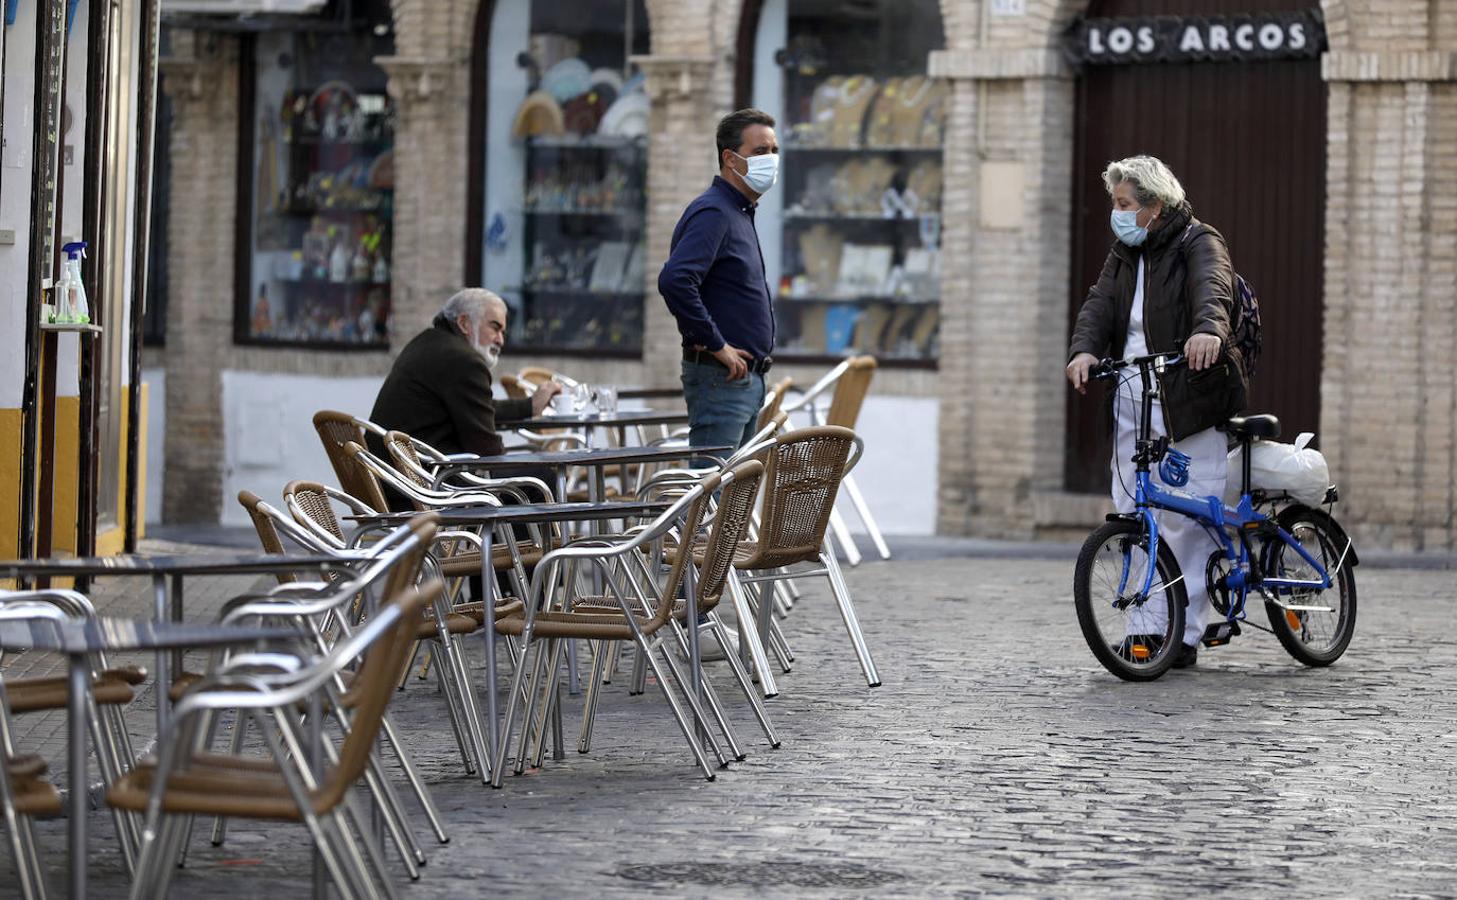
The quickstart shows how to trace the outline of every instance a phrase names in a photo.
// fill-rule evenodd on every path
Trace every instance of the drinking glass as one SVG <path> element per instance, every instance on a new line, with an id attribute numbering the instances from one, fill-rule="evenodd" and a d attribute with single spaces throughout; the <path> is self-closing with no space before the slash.
<path id="1" fill-rule="evenodd" d="M 584 382 L 580 382 L 572 388 L 572 411 L 579 414 L 583 412 L 591 401 L 592 395 L 592 390 L 589 384 Z"/>
<path id="2" fill-rule="evenodd" d="M 617 388 L 603 385 L 596 390 L 596 402 L 599 414 L 606 416 L 614 416 L 617 411 Z"/>

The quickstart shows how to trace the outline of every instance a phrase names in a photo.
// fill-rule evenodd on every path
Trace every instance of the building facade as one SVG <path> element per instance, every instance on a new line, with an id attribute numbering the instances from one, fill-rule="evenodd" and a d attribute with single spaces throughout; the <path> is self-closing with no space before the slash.
<path id="1" fill-rule="evenodd" d="M 363 29 L 384 43 L 355 42 L 372 65 L 298 84 L 298 37 L 192 27 L 175 29 L 162 68 L 170 108 L 165 345 L 146 351 L 155 404 L 165 396 L 163 514 L 168 520 L 238 520 L 237 489 L 273 490 L 288 478 L 328 475 L 307 418 L 318 407 L 365 413 L 392 356 L 461 284 L 483 282 L 513 303 L 512 365 L 543 364 L 586 380 L 655 385 L 677 381 L 678 335 L 654 287 L 677 216 L 712 174 L 712 123 L 729 108 L 758 104 L 779 116 L 786 175 L 760 219 L 787 372 L 806 384 L 847 349 L 872 350 L 883 362 L 861 424 L 874 451 L 871 505 L 894 508 L 886 530 L 1015 537 L 1073 533 L 1097 519 L 1106 505 L 1106 460 L 1096 408 L 1070 401 L 1062 373 L 1070 318 L 1109 242 L 1098 173 L 1105 160 L 1144 151 L 1165 158 L 1184 179 L 1196 212 L 1228 235 L 1237 269 L 1261 290 L 1267 345 L 1255 399 L 1297 430 L 1315 430 L 1343 495 L 1342 517 L 1362 539 L 1398 549 L 1451 549 L 1457 537 L 1457 377 L 1451 365 L 1457 308 L 1457 0 L 1092 0 L 946 0 L 897 4 L 820 0 L 648 0 L 574 4 L 570 19 L 532 0 L 395 0 Z M 286 148 L 311 141 L 386 142 L 388 150 L 331 156 Z M 300 282 L 307 298 L 341 295 L 324 310 L 282 297 Z"/>

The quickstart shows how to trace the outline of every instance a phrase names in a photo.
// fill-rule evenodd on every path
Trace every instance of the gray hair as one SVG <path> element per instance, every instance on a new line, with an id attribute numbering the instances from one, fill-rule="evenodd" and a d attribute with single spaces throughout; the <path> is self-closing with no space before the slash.
<path id="1" fill-rule="evenodd" d="M 484 288 L 464 288 L 449 298 L 442 309 L 442 314 L 453 323 L 461 314 L 466 316 L 473 325 L 479 325 L 489 306 L 495 305 L 504 311 L 507 307 L 505 301 L 498 295 Z"/>
<path id="2" fill-rule="evenodd" d="M 1146 206 L 1158 200 L 1168 209 L 1179 208 L 1185 201 L 1185 190 L 1172 172 L 1162 161 L 1152 156 L 1140 155 L 1109 163 L 1102 176 L 1107 190 L 1111 196 L 1119 184 L 1126 182 L 1132 186 L 1134 197 L 1141 206 Z"/>

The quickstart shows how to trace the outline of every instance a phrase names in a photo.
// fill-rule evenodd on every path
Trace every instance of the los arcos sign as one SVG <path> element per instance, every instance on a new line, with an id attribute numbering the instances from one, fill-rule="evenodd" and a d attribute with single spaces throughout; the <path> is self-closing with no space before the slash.
<path id="1" fill-rule="evenodd" d="M 1326 49 L 1326 36 L 1319 8 L 1299 12 L 1259 13 L 1225 16 L 1155 16 L 1082 19 L 1069 29 L 1067 49 L 1076 62 L 1091 65 L 1106 64 L 1251 61 L 1316 57 Z"/>

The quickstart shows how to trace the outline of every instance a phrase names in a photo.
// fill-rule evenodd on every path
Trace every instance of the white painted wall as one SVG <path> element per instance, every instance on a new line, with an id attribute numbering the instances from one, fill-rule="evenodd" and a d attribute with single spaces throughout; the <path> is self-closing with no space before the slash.
<path id="1" fill-rule="evenodd" d="M 31 125 L 33 117 L 35 33 L 35 0 L 21 0 L 14 26 L 5 26 L 4 91 L 4 144 L 0 154 L 0 229 L 15 232 L 14 245 L 0 245 L 0 408 L 20 408 L 22 399 L 25 365 L 26 286 L 30 248 L 28 239 L 32 164 Z"/>
<path id="2" fill-rule="evenodd" d="M 166 376 L 164 368 L 142 370 L 142 379 L 148 393 L 146 445 L 146 479 L 145 522 L 150 523 L 161 522 L 165 471 L 165 454 L 166 432 L 165 422 L 166 394 Z"/>
<path id="3" fill-rule="evenodd" d="M 865 455 L 853 471 L 853 476 L 883 533 L 887 535 L 926 535 L 936 533 L 936 487 L 938 467 L 938 401 L 931 398 L 907 397 L 872 397 L 866 399 L 857 424 L 857 432 L 865 442 Z M 847 500 L 839 505 L 851 532 L 864 533 L 865 529 Z M 807 425 L 807 421 L 796 417 L 795 425 Z"/>
<path id="4" fill-rule="evenodd" d="M 251 522 L 235 498 L 240 490 L 248 489 L 272 504 L 278 505 L 284 484 L 295 479 L 315 480 L 330 485 L 338 483 L 311 423 L 313 414 L 324 407 L 368 418 L 382 379 L 373 377 L 353 378 L 331 378 L 225 370 L 222 374 L 223 425 L 226 437 L 222 477 L 223 483 L 222 524 L 247 525 Z"/>

